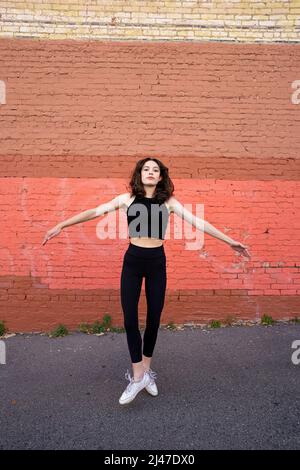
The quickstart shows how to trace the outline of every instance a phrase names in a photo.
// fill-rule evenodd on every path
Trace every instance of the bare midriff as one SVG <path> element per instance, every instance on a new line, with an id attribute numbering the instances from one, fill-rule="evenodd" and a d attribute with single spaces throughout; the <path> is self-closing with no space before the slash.
<path id="1" fill-rule="evenodd" d="M 163 245 L 164 241 L 160 239 L 156 239 L 148 237 L 134 237 L 129 239 L 132 244 L 140 247 L 151 248 L 159 247 L 159 246 Z"/>

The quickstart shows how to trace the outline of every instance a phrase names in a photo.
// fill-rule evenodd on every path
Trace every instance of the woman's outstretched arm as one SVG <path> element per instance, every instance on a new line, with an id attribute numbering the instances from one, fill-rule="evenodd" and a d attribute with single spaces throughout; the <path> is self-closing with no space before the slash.
<path id="1" fill-rule="evenodd" d="M 54 227 L 47 232 L 42 243 L 43 246 L 48 240 L 57 235 L 61 232 L 61 230 L 69 226 L 88 221 L 105 214 L 106 213 L 111 212 L 121 207 L 124 203 L 124 198 L 126 194 L 126 193 L 118 195 L 111 200 L 96 207 L 82 212 L 66 220 L 59 223 Z"/>
<path id="2" fill-rule="evenodd" d="M 181 204 L 176 198 L 172 196 L 169 200 L 169 205 L 171 210 L 179 216 L 190 223 L 198 229 L 203 231 L 208 234 L 229 244 L 232 248 L 245 256 L 250 258 L 250 254 L 247 249 L 247 246 L 240 243 L 232 239 L 208 222 L 194 215 Z"/>

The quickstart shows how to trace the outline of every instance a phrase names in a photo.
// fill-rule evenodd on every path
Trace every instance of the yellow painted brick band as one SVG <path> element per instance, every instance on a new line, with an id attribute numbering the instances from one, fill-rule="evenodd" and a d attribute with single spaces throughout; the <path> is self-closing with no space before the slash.
<path id="1" fill-rule="evenodd" d="M 0 2 L 0 37 L 55 39 L 130 40 L 184 40 L 195 41 L 256 42 L 270 43 L 275 42 L 300 42 L 300 0 L 289 0 L 273 1 L 209 0 L 198 1 L 194 0 L 177 1 L 173 0 L 165 1 L 101 0 L 70 0 L 62 2 L 30 1 L 32 2 L 11 0 Z"/>

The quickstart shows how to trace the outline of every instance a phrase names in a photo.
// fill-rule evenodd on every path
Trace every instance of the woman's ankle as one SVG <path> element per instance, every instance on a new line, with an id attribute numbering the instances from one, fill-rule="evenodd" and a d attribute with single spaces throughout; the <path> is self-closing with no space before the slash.
<path id="1" fill-rule="evenodd" d="M 145 372 L 144 367 L 143 361 L 141 361 L 137 363 L 133 363 L 132 366 L 134 381 L 136 382 L 140 381 L 143 377 Z"/>
<path id="2" fill-rule="evenodd" d="M 145 371 L 149 371 L 150 367 L 150 365 L 149 361 L 148 359 L 147 361 L 148 357 L 145 361 L 144 357 L 144 355 L 142 360 L 144 368 Z"/>
<path id="3" fill-rule="evenodd" d="M 134 382 L 139 382 L 143 379 L 144 375 L 144 374 L 140 376 L 134 376 Z"/>

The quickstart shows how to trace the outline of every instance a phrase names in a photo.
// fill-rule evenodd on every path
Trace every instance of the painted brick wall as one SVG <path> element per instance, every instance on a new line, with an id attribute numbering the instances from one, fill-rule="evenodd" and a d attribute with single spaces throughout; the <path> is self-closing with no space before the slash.
<path id="1" fill-rule="evenodd" d="M 172 215 L 165 244 L 167 259 L 168 290 L 162 322 L 207 321 L 213 318 L 225 319 L 229 316 L 245 319 L 259 317 L 263 314 L 270 314 L 275 318 L 286 318 L 299 312 L 300 274 L 299 249 L 299 183 L 286 181 L 279 182 L 187 179 L 175 179 L 177 197 L 196 213 L 195 203 L 204 204 L 204 218 L 232 237 L 248 244 L 252 255 L 250 262 L 240 258 L 224 243 L 206 235 L 202 249 L 187 250 L 189 234 L 183 239 L 176 239 L 174 223 L 177 216 Z M 121 235 L 127 223 L 116 211 L 116 239 L 98 239 L 97 225 L 104 217 L 70 227 L 41 247 L 44 231 L 59 221 L 112 198 L 116 193 L 123 192 L 127 181 L 119 179 L 69 179 L 2 178 L 1 183 L 1 216 L 5 229 L 2 237 L 0 295 L 0 318 L 5 318 L 13 330 L 46 329 L 60 320 L 72 327 L 78 326 L 80 322 L 95 319 L 109 313 L 117 325 L 123 323 L 119 300 L 119 281 L 123 255 L 127 246 L 127 239 Z M 140 306 L 142 322 L 145 317 L 144 283 Z"/>
<path id="2" fill-rule="evenodd" d="M 299 182 L 300 110 L 298 87 L 300 56 L 298 44 L 235 44 L 215 42 L 221 29 L 215 24 L 210 41 L 156 41 L 162 37 L 145 35 L 146 41 L 127 41 L 127 30 L 119 43 L 114 33 L 109 32 L 109 41 L 85 41 L 84 31 L 77 27 L 72 40 L 66 30 L 61 37 L 54 33 L 42 34 L 45 16 L 38 25 L 36 40 L 30 38 L 33 30 L 14 35 L 6 14 L 16 4 L 1 2 L 0 75 L 0 117 L 0 214 L 3 225 L 0 252 L 0 317 L 12 331 L 45 331 L 62 322 L 73 329 L 81 322 L 99 319 L 109 312 L 115 325 L 123 325 L 119 293 L 119 275 L 128 239 L 119 237 L 119 226 L 115 240 L 99 240 L 96 229 L 102 218 L 68 228 L 42 248 L 41 243 L 46 231 L 61 220 L 106 201 L 127 189 L 130 173 L 137 160 L 149 155 L 160 159 L 169 167 L 177 198 L 195 213 L 197 203 L 204 206 L 204 218 L 221 230 L 250 247 L 251 260 L 240 259 L 225 243 L 205 234 L 202 250 L 192 251 L 186 249 L 187 239 L 174 239 L 175 215 L 171 216 L 168 239 L 166 243 L 168 286 L 162 322 L 202 322 L 234 316 L 240 319 L 259 319 L 264 313 L 278 318 L 290 318 L 300 314 Z M 140 306 L 141 324 L 145 320 L 146 304 L 143 284 Z M 62 27 L 55 15 L 59 4 L 51 4 L 49 20 Z M 19 9 L 13 13 L 12 21 L 19 22 L 24 8 L 18 3 Z M 232 6 L 232 14 L 245 7 L 248 1 Z M 93 7 L 99 4 L 86 4 L 85 14 L 89 19 Z M 291 16 L 295 3 L 282 2 Z M 238 40 L 244 42 L 246 30 L 240 27 Z M 211 10 L 220 6 L 220 2 L 201 2 L 210 4 Z M 269 40 L 259 29 L 258 36 L 263 42 Z M 132 6 L 145 3 L 149 9 L 149 2 L 126 2 Z M 178 7 L 187 8 L 186 2 L 176 2 Z M 297 32 L 297 22 L 294 18 L 291 28 Z M 110 7 L 112 2 L 101 2 L 101 7 Z M 125 2 L 114 2 L 121 8 L 126 8 Z M 277 28 L 265 26 L 272 35 Z M 41 6 L 44 15 L 46 4 L 32 4 Z M 74 12 L 70 3 L 69 14 Z"/>
<path id="3" fill-rule="evenodd" d="M 278 169 L 288 171 L 286 163 L 293 165 L 300 152 L 299 131 L 299 105 L 293 103 L 292 97 L 297 91 L 291 87 L 299 77 L 300 57 L 298 45 L 261 45 L 202 43 L 160 43 L 45 41 L 2 39 L 0 43 L 1 63 L 1 78 L 6 84 L 7 105 L 1 107 L 1 155 L 9 155 L 7 162 L 10 174 L 18 172 L 19 161 L 22 166 L 21 175 L 39 175 L 57 176 L 63 163 L 63 170 L 59 176 L 93 176 L 101 158 L 99 172 L 108 170 L 111 177 L 120 174 L 118 162 L 145 152 L 157 152 L 164 158 L 177 158 L 174 172 L 179 165 L 180 170 L 175 177 L 214 177 L 220 170 L 224 176 L 249 178 L 249 169 L 252 177 L 272 175 L 279 178 Z M 211 156 L 222 159 L 203 174 L 195 172 L 190 160 L 181 163 L 177 160 L 194 158 L 210 160 Z M 225 158 L 242 158 L 247 164 L 234 163 L 234 173 Z M 257 157 L 267 167 L 255 166 Z M 80 155 L 85 155 L 85 168 L 81 166 Z M 108 158 L 115 158 L 113 168 Z M 5 176 L 6 166 L 0 176 Z M 69 158 L 60 161 L 62 155 Z M 46 171 L 41 167 L 46 162 Z"/>

